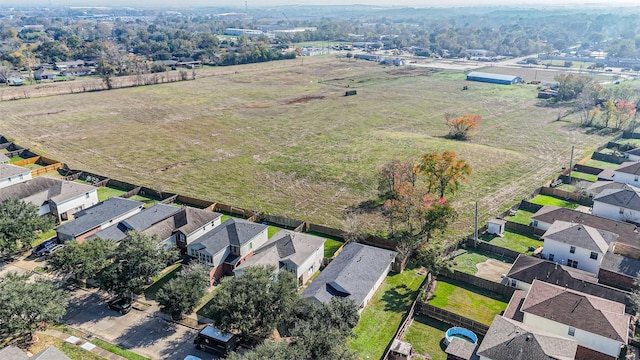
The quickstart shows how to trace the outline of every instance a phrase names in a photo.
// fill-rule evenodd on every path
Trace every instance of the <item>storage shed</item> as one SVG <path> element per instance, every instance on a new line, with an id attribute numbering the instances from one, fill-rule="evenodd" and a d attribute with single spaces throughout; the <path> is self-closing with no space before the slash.
<path id="1" fill-rule="evenodd" d="M 501 219 L 492 219 L 488 221 L 488 226 L 487 233 L 499 236 L 503 236 L 505 231 L 505 229 L 506 221 Z"/>
<path id="2" fill-rule="evenodd" d="M 509 85 L 513 84 L 522 83 L 523 79 L 519 76 L 498 74 L 489 73 L 473 71 L 468 73 L 466 79 L 470 81 L 474 81 L 491 83 Z"/>

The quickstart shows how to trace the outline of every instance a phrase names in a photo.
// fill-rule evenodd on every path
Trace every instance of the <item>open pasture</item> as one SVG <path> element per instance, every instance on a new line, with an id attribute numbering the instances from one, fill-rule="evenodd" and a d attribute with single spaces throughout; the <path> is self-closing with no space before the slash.
<path id="1" fill-rule="evenodd" d="M 507 208 L 517 198 L 554 178 L 569 161 L 571 143 L 576 146 L 576 158 L 609 139 L 595 134 L 587 134 L 572 115 L 557 122 L 559 108 L 537 107 L 536 88 L 467 82 L 462 72 L 436 72 L 432 69 L 387 67 L 365 61 L 327 60 L 284 68 L 276 62 L 248 68 L 236 67 L 193 81 L 107 91 L 0 102 L 0 133 L 33 150 L 77 168 L 165 191 L 174 192 L 254 210 L 340 227 L 344 208 L 376 197 L 376 169 L 387 160 L 417 158 L 430 151 L 454 150 L 473 167 L 471 182 L 462 187 L 454 202 L 462 216 L 457 227 L 463 231 L 471 230 L 473 201 L 479 201 L 482 216 L 489 216 Z M 483 120 L 479 130 L 466 142 L 447 140 L 444 113 L 481 115 Z M 343 96 L 346 89 L 358 91 L 356 96 Z"/>

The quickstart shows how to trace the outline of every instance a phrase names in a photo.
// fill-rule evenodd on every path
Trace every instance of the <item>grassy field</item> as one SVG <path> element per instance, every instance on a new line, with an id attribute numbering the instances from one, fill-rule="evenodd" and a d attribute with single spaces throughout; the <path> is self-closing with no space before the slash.
<path id="1" fill-rule="evenodd" d="M 552 196 L 546 195 L 537 195 L 537 196 L 528 201 L 535 204 L 544 205 L 548 205 L 568 208 L 570 209 L 574 209 L 578 207 L 577 203 Z"/>
<path id="2" fill-rule="evenodd" d="M 534 214 L 535 213 L 523 210 L 517 210 L 516 214 L 513 216 L 507 216 L 505 220 L 506 220 L 526 225 L 529 225 L 531 222 L 531 218 Z"/>
<path id="3" fill-rule="evenodd" d="M 498 260 L 504 262 L 511 262 L 506 259 L 499 256 L 487 253 L 482 252 L 472 249 L 467 249 L 463 253 L 459 255 L 454 258 L 454 264 L 453 269 L 473 275 L 477 274 L 477 269 L 476 265 L 480 263 L 484 262 L 489 259 L 493 259 Z"/>
<path id="4" fill-rule="evenodd" d="M 537 248 L 543 244 L 543 242 L 534 237 L 530 234 L 524 234 L 508 229 L 506 229 L 503 237 L 496 236 L 491 234 L 485 234 L 480 237 L 481 240 L 493 245 L 510 249 L 522 253 L 526 253 L 529 247 Z"/>
<path id="5" fill-rule="evenodd" d="M 572 171 L 570 175 L 574 178 L 583 180 L 591 182 L 596 182 L 598 177 L 595 175 L 577 171 Z"/>
<path id="6" fill-rule="evenodd" d="M 451 280 L 439 278 L 437 282 L 435 291 L 433 297 L 429 300 L 429 304 L 452 312 L 487 325 L 490 325 L 495 315 L 499 314 L 506 309 L 508 300 L 498 295 L 479 288 L 476 288 L 464 283 Z"/>
<path id="7" fill-rule="evenodd" d="M 602 169 L 615 169 L 620 166 L 619 165 L 619 164 L 608 162 L 597 160 L 590 159 L 583 164 L 584 165 Z"/>
<path id="8" fill-rule="evenodd" d="M 179 83 L 3 102 L 5 116 L 0 124 L 0 133 L 41 154 L 67 163 L 70 167 L 89 171 L 137 184 L 259 211 L 341 227 L 343 211 L 346 207 L 374 198 L 376 194 L 376 169 L 388 160 L 416 158 L 430 151 L 454 150 L 472 166 L 473 173 L 469 184 L 462 187 L 453 203 L 462 213 L 457 227 L 467 232 L 472 223 L 471 204 L 478 199 L 482 215 L 487 217 L 505 209 L 507 204 L 548 181 L 566 164 L 573 143 L 578 157 L 612 137 L 589 133 L 579 126 L 576 114 L 556 122 L 559 107 L 539 106 L 535 86 L 504 86 L 466 82 L 464 73 L 448 71 L 438 72 L 424 68 L 385 68 L 370 62 L 353 62 L 327 57 L 301 62 L 282 62 L 216 69 L 216 75 Z M 483 120 L 479 130 L 466 143 L 444 139 L 447 129 L 443 121 L 445 113 L 482 115 Z M 343 97 L 346 87 L 359 90 L 357 96 Z"/>
<path id="9" fill-rule="evenodd" d="M 416 269 L 407 268 L 402 274 L 393 274 L 387 277 L 384 283 L 374 296 L 361 315 L 359 322 L 354 331 L 357 337 L 350 339 L 348 344 L 349 348 L 355 351 L 360 359 L 380 359 L 387 345 L 391 340 L 400 324 L 404 315 L 408 311 L 417 295 L 418 289 L 425 277 L 418 274 Z"/>
<path id="10" fill-rule="evenodd" d="M 99 201 L 103 201 L 109 198 L 113 197 L 120 196 L 127 193 L 127 191 L 118 188 L 108 187 L 102 187 L 98 188 L 97 193 Z"/>
<path id="11" fill-rule="evenodd" d="M 403 340 L 411 343 L 414 349 L 414 351 L 420 354 L 427 354 L 434 360 L 446 360 L 447 355 L 440 346 L 440 342 L 444 337 L 446 330 L 450 328 L 451 326 L 445 323 L 435 320 L 423 315 L 417 315 L 404 335 Z"/>

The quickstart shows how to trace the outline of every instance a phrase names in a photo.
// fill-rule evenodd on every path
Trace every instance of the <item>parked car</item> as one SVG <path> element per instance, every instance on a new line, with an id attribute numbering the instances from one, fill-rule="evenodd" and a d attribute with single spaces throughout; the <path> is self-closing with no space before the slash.
<path id="1" fill-rule="evenodd" d="M 127 298 L 116 298 L 108 302 L 108 307 L 113 310 L 119 312 L 123 315 L 128 313 L 130 312 L 132 307 L 131 300 Z"/>
<path id="2" fill-rule="evenodd" d="M 607 72 L 611 72 L 614 70 L 610 68 L 608 68 L 604 70 Z"/>
<path id="3" fill-rule="evenodd" d="M 58 244 L 57 239 L 58 238 L 56 238 L 45 241 L 34 248 L 31 255 L 33 257 L 39 257 L 44 255 L 46 251 Z"/>
<path id="4" fill-rule="evenodd" d="M 61 249 L 65 247 L 66 246 L 62 244 L 58 244 L 48 248 L 44 251 L 44 255 L 47 256 L 49 256 L 53 254 Z"/>

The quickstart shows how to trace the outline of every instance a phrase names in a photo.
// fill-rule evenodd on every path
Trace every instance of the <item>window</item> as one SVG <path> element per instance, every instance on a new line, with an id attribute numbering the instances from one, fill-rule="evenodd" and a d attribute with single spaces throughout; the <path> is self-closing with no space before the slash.
<path id="1" fill-rule="evenodd" d="M 85 195 L 85 198 L 89 198 L 90 196 L 89 192 L 88 194 L 87 192 Z"/>
<path id="2" fill-rule="evenodd" d="M 186 239 L 185 235 L 181 233 L 178 236 L 179 242 L 184 243 Z"/>
<path id="3" fill-rule="evenodd" d="M 576 249 L 575 246 L 570 246 L 570 253 L 574 254 Z"/>
<path id="4" fill-rule="evenodd" d="M 597 260 L 598 258 L 598 254 L 595 252 L 591 252 L 590 257 L 592 259 Z"/>
<path id="5" fill-rule="evenodd" d="M 516 287 L 517 285 L 517 280 L 513 279 L 511 279 L 511 285 L 512 287 Z"/>
<path id="6" fill-rule="evenodd" d="M 568 335 L 570 336 L 574 336 L 575 334 L 575 328 L 573 327 L 569 327 L 568 330 Z"/>
<path id="7" fill-rule="evenodd" d="M 554 259 L 554 254 L 550 254 L 548 255 L 549 261 L 553 261 Z"/>
<path id="8" fill-rule="evenodd" d="M 619 210 L 619 214 L 622 215 L 624 214 L 624 208 L 620 208 Z"/>
<path id="9" fill-rule="evenodd" d="M 574 268 L 577 268 L 578 264 L 578 261 L 572 260 L 573 259 L 568 259 L 567 261 L 567 265 Z"/>
<path id="10" fill-rule="evenodd" d="M 538 225 L 538 220 L 533 220 L 533 227 L 537 227 Z"/>
<path id="11" fill-rule="evenodd" d="M 634 176 L 634 182 L 638 182 L 639 178 L 638 176 Z"/>
<path id="12" fill-rule="evenodd" d="M 252 249 L 252 242 L 250 242 L 249 245 L 249 249 Z"/>

